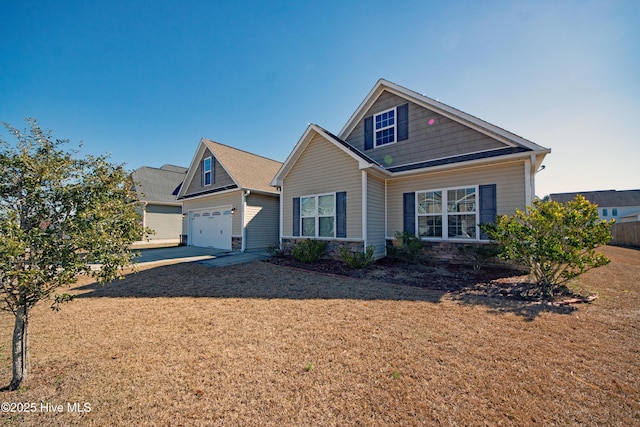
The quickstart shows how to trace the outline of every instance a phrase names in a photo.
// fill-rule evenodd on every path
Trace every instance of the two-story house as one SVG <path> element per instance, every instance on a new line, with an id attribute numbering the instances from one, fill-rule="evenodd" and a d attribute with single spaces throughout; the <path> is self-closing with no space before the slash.
<path id="1" fill-rule="evenodd" d="M 386 246 L 398 232 L 406 231 L 420 236 L 428 247 L 453 251 L 455 245 L 487 242 L 478 224 L 494 221 L 498 214 L 511 214 L 530 205 L 535 194 L 535 174 L 549 150 L 521 137 L 447 105 L 385 80 L 380 79 L 336 136 L 316 124 L 310 124 L 270 184 L 280 191 L 280 241 L 285 251 L 302 239 L 314 238 L 328 241 L 333 255 L 341 245 L 360 251 L 370 245 L 374 245 L 376 259 L 386 255 Z"/>

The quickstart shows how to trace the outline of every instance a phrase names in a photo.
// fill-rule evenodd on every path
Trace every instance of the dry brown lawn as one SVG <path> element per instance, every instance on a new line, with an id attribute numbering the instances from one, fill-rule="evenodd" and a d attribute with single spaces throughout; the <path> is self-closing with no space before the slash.
<path id="1" fill-rule="evenodd" d="M 127 425 L 522 425 L 640 425 L 640 251 L 610 247 L 602 250 L 614 260 L 611 264 L 582 276 L 579 285 L 600 296 L 594 303 L 565 307 L 464 295 L 375 281 L 322 275 L 263 262 L 213 269 L 192 263 L 147 269 L 103 288 L 90 283 L 73 290 L 81 296 L 54 313 L 44 303 L 33 311 L 30 324 L 31 374 L 22 391 L 0 393 L 2 402 L 37 404 L 36 413 L 0 413 L 6 425 L 69 425 L 104 426 Z M 9 383 L 12 316 L 0 315 L 0 378 Z M 91 412 L 71 412 L 68 403 L 75 403 Z M 63 413 L 47 412 L 43 409 L 62 405 Z"/>

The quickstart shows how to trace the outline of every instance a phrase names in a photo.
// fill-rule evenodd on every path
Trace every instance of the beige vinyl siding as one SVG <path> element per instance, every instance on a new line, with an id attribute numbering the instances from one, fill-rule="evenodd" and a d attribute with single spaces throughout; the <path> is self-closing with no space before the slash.
<path id="1" fill-rule="evenodd" d="M 468 127 L 409 101 L 409 139 L 385 145 L 364 151 L 364 120 L 360 121 L 346 140 L 352 145 L 387 167 L 391 167 L 471 153 L 506 147 L 507 145 Z M 384 91 L 380 97 L 367 112 L 364 117 L 370 116 L 400 105 L 407 103 L 406 99 Z M 434 124 L 429 124 L 432 119 Z"/>
<path id="2" fill-rule="evenodd" d="M 371 245 L 375 246 L 375 250 L 374 255 L 376 259 L 386 256 L 385 223 L 385 185 L 384 181 L 367 175 L 367 245 Z"/>
<path id="3" fill-rule="evenodd" d="M 236 208 L 236 212 L 233 216 L 232 221 L 232 235 L 235 237 L 241 237 L 242 233 L 242 219 L 240 213 L 242 205 L 242 191 L 238 190 L 225 193 L 200 197 L 193 199 L 187 199 L 183 201 L 183 212 L 187 213 L 191 210 L 227 206 L 231 206 Z M 188 234 L 188 216 L 183 219 L 182 226 L 183 234 Z"/>
<path id="4" fill-rule="evenodd" d="M 145 226 L 155 231 L 155 234 L 149 235 L 149 240 L 172 239 L 179 241 L 182 228 L 182 210 L 181 206 L 172 206 L 148 204 L 146 207 L 145 220 Z"/>
<path id="5" fill-rule="evenodd" d="M 235 183 L 232 179 L 213 155 L 209 149 L 205 149 L 204 153 L 200 158 L 197 164 L 197 168 L 190 183 L 189 184 L 185 196 L 228 186 Z M 213 179 L 211 185 L 203 186 L 203 176 L 202 165 L 203 159 L 208 157 L 212 157 Z"/>
<path id="6" fill-rule="evenodd" d="M 426 174 L 404 178 L 393 179 L 387 182 L 387 215 L 388 221 L 387 238 L 393 238 L 396 232 L 403 230 L 403 193 L 430 190 L 435 190 L 456 187 L 496 184 L 497 200 L 497 215 L 514 214 L 516 209 L 525 209 L 525 187 L 524 164 L 522 160 L 500 164 L 445 172 Z"/>
<path id="7" fill-rule="evenodd" d="M 282 233 L 284 237 L 292 237 L 293 231 L 292 223 L 293 219 L 293 198 L 302 196 L 347 191 L 347 239 L 362 239 L 362 189 L 361 172 L 358 167 L 358 162 L 320 135 L 316 135 L 309 143 L 283 181 L 283 229 Z"/>
<path id="8" fill-rule="evenodd" d="M 279 198 L 277 197 L 256 194 L 252 194 L 247 197 L 247 203 L 245 213 L 246 240 L 245 249 L 252 249 L 265 248 L 278 245 L 279 231 Z"/>

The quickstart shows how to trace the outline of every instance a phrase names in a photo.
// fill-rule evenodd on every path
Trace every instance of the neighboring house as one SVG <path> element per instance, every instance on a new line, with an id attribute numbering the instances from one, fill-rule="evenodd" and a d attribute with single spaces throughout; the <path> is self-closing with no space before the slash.
<path id="1" fill-rule="evenodd" d="M 166 164 L 159 168 L 143 166 L 134 171 L 131 175 L 138 202 L 138 210 L 142 217 L 143 226 L 155 231 L 146 238 L 137 244 L 156 245 L 179 245 L 182 231 L 182 203 L 176 200 L 176 191 L 184 179 L 188 168 Z"/>
<path id="2" fill-rule="evenodd" d="M 335 135 L 315 124 L 310 124 L 271 183 L 281 191 L 281 246 L 287 251 L 301 239 L 312 238 L 327 240 L 334 256 L 338 247 L 347 245 L 352 250 L 360 250 L 369 245 L 375 246 L 375 255 L 378 259 L 386 254 L 386 247 L 398 232 L 406 231 L 420 236 L 437 257 L 452 257 L 459 245 L 487 241 L 479 228 L 480 223 L 493 222 L 498 214 L 512 214 L 530 204 L 535 194 L 535 175 L 550 150 L 456 109 L 385 80 L 380 79 L 339 133 Z"/>
<path id="3" fill-rule="evenodd" d="M 599 218 L 606 220 L 614 219 L 620 222 L 635 221 L 640 215 L 640 190 L 625 190 L 623 191 L 609 190 L 603 191 L 594 191 L 550 194 L 549 199 L 563 203 L 574 199 L 579 193 L 592 203 L 598 205 L 598 212 Z"/>
<path id="4" fill-rule="evenodd" d="M 191 246 L 212 247 L 228 250 L 242 251 L 278 245 L 279 225 L 279 193 L 268 184 L 282 163 L 202 138 L 198 146 L 183 183 L 176 197 L 183 205 L 183 221 L 182 225 L 183 243 Z"/>

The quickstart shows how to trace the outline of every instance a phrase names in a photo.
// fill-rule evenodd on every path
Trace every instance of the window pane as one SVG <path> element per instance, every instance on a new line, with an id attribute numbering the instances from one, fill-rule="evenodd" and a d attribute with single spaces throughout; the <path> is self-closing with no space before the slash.
<path id="1" fill-rule="evenodd" d="M 315 217 L 311 218 L 302 218 L 302 235 L 308 237 L 315 237 Z"/>
<path id="2" fill-rule="evenodd" d="M 439 191 L 433 192 L 418 193 L 418 214 L 435 214 L 442 213 L 442 193 Z"/>
<path id="3" fill-rule="evenodd" d="M 447 195 L 448 202 L 447 203 L 447 208 L 448 212 L 475 212 L 476 206 L 476 197 L 474 188 L 469 188 L 463 189 L 448 190 Z"/>
<path id="4" fill-rule="evenodd" d="M 334 237 L 334 217 L 319 217 L 319 237 Z"/>
<path id="5" fill-rule="evenodd" d="M 390 143 L 395 141 L 394 128 L 392 127 L 393 128 L 388 128 L 381 131 L 376 132 L 376 144 L 379 145 Z"/>
<path id="6" fill-rule="evenodd" d="M 376 130 L 395 125 L 395 112 L 396 111 L 392 110 L 375 116 L 375 128 Z"/>
<path id="7" fill-rule="evenodd" d="M 417 196 L 417 209 L 418 215 L 423 215 L 427 213 L 426 193 L 418 193 Z"/>
<path id="8" fill-rule="evenodd" d="M 475 239 L 476 235 L 476 215 L 450 215 L 448 218 L 448 234 L 450 238 L 464 238 Z"/>
<path id="9" fill-rule="evenodd" d="M 334 204 L 335 206 L 334 199 L 334 195 L 327 195 L 323 196 L 318 196 L 318 215 L 323 216 L 330 216 L 334 215 L 335 211 Z"/>
<path id="10" fill-rule="evenodd" d="M 315 202 L 315 197 L 310 197 L 304 198 L 304 196 L 301 200 L 301 216 L 305 217 L 314 216 L 316 215 Z"/>
<path id="11" fill-rule="evenodd" d="M 206 171 L 210 171 L 211 169 L 211 160 L 210 158 L 206 158 L 204 161 L 204 170 Z"/>
<path id="12" fill-rule="evenodd" d="M 433 237 L 442 238 L 442 216 L 424 216 L 422 217 L 418 217 L 418 230 L 420 237 Z"/>

